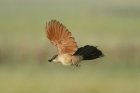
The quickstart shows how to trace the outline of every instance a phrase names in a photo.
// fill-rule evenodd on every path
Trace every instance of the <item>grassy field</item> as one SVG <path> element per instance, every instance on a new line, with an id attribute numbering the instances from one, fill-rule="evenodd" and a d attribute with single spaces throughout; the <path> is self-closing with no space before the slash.
<path id="1" fill-rule="evenodd" d="M 1 78 L 0 91 L 2 93 L 24 93 L 28 92 L 33 93 L 60 93 L 65 93 L 65 92 L 69 93 L 73 92 L 77 92 L 86 93 L 84 92 L 93 93 L 130 93 L 134 92 L 135 93 L 139 93 L 139 88 L 140 84 L 139 79 L 140 75 L 139 74 L 139 67 L 132 68 L 116 67 L 104 66 L 98 65 L 94 65 L 90 66 L 86 64 L 82 63 L 82 66 L 78 68 L 74 67 L 67 67 L 56 64 L 48 64 L 40 66 L 36 65 L 28 65 L 9 66 L 5 66 L 0 68 L 0 76 L 1 74 L 0 80 Z M 90 64 L 91 65 L 92 64 L 88 62 L 88 64 Z"/>
<path id="2" fill-rule="evenodd" d="M 139 55 L 140 51 L 140 35 L 140 1 L 138 0 L 127 1 L 127 2 L 120 0 L 115 1 L 109 0 L 93 0 L 95 1 L 87 0 L 86 1 L 80 0 L 73 0 L 69 1 L 59 0 L 42 0 L 40 1 L 36 0 L 32 1 L 8 0 L 7 1 L 1 0 L 0 3 L 0 93 L 73 93 L 129 93 L 140 93 L 140 59 Z M 47 60 L 57 53 L 56 49 L 48 40 L 45 35 L 44 27 L 46 23 L 53 19 L 56 19 L 65 25 L 69 31 L 71 31 L 79 47 L 83 46 L 87 44 L 96 46 L 104 52 L 105 57 L 96 60 L 83 62 L 81 63 L 81 67 L 69 66 L 64 66 L 61 64 L 53 63 L 49 63 Z"/>

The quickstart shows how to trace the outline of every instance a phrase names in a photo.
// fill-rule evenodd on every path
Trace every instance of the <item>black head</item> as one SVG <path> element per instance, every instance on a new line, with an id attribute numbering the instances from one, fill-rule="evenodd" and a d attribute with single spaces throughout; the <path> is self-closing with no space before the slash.
<path id="1" fill-rule="evenodd" d="M 51 62 L 59 55 L 55 55 L 49 60 L 47 61 Z"/>

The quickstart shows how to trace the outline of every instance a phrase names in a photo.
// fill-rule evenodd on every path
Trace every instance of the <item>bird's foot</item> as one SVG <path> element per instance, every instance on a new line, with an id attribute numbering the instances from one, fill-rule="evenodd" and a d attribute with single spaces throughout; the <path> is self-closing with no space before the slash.
<path id="1" fill-rule="evenodd" d="M 81 66 L 82 65 L 76 64 L 74 65 L 77 67 Z"/>

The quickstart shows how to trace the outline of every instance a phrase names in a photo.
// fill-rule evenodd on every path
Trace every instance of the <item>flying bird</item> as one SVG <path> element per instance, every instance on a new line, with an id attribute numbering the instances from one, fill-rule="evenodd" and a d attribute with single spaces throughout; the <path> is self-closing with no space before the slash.
<path id="1" fill-rule="evenodd" d="M 52 62 L 60 62 L 64 65 L 68 65 L 67 66 L 71 65 L 80 66 L 79 63 L 83 60 L 91 60 L 102 57 L 105 55 L 100 51 L 102 50 L 97 49 L 97 46 L 86 45 L 83 47 L 78 48 L 76 41 L 75 43 L 75 39 L 76 38 L 72 37 L 71 31 L 70 33 L 67 28 L 62 24 L 58 21 L 54 20 L 52 20 L 48 23 L 46 23 L 45 31 L 46 33 L 47 38 L 49 39 L 51 43 L 57 47 L 58 53 L 58 54 L 53 56 L 50 60 L 47 61 Z"/>

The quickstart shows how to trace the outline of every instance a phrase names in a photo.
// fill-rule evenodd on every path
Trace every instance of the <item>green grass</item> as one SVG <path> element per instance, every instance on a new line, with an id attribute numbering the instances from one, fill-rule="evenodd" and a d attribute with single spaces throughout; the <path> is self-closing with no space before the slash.
<path id="1" fill-rule="evenodd" d="M 47 93 L 45 92 L 53 93 L 57 92 L 58 93 L 65 92 L 69 93 L 73 92 L 77 92 L 86 93 L 84 92 L 93 93 L 103 93 L 101 92 L 108 93 L 130 93 L 134 92 L 135 93 L 139 93 L 140 91 L 139 87 L 140 85 L 139 78 L 140 76 L 139 71 L 139 67 L 135 68 L 131 67 L 132 68 L 120 67 L 100 66 L 100 65 L 93 64 L 93 66 L 87 66 L 87 64 L 92 64 L 90 63 L 83 63 L 81 67 L 77 68 L 78 67 L 69 67 L 61 66 L 60 64 L 46 63 L 48 64 L 40 65 L 41 66 L 27 64 L 29 65 L 20 65 L 11 67 L 7 66 L 4 66 L 0 68 L 1 80 L 0 88 L 0 92 L 5 93 L 24 93 L 28 92 L 35 93 Z"/>
<path id="2" fill-rule="evenodd" d="M 140 76 L 139 72 L 140 70 L 139 49 L 140 45 L 139 40 L 140 42 L 140 17 L 139 19 L 140 13 L 139 14 L 140 6 L 140 1 L 138 0 L 126 2 L 121 0 L 114 1 L 110 0 L 102 1 L 104 0 L 94 1 L 89 0 L 83 1 L 76 1 L 72 0 L 67 2 L 62 0 L 51 1 L 47 0 L 37 1 L 38 0 L 30 1 L 17 1 L 19 0 L 11 1 L 5 1 L 1 0 L 0 3 L 0 69 L 0 93 L 73 93 L 113 93 L 140 93 L 140 82 L 139 80 Z M 93 61 L 82 62 L 81 67 L 69 66 L 64 66 L 61 64 L 53 63 L 49 63 L 46 61 L 58 52 L 53 45 L 49 42 L 45 35 L 44 27 L 46 23 L 52 19 L 56 19 L 65 25 L 75 38 L 76 41 L 79 47 L 83 46 L 86 44 L 97 46 L 102 50 L 105 55 L 105 57 Z"/>

